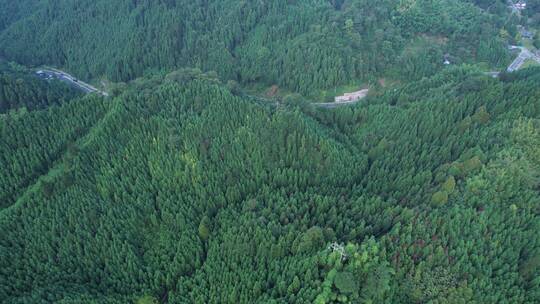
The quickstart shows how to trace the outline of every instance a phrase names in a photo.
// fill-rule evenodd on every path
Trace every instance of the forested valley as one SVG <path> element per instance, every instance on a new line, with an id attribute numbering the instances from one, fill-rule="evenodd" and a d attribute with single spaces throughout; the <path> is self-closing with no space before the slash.
<path id="1" fill-rule="evenodd" d="M 481 304 L 485 303 L 540 304 L 540 67 L 526 67 L 515 72 L 503 72 L 516 55 L 507 46 L 520 43 L 519 18 L 508 9 L 506 1 L 462 0 L 300 0 L 296 1 L 170 0 L 26 0 L 14 1 L 0 0 L 0 259 L 0 304 L 119 304 L 242 303 Z M 361 84 L 369 89 L 368 96 L 356 103 L 332 108 L 321 107 L 319 101 L 335 97 L 338 91 Z M 520 15 L 533 26 L 539 19 L 539 0 L 530 0 Z M 35 72 L 47 66 L 63 69 L 84 79 L 47 77 Z M 83 93 L 73 84 L 84 80 L 100 86 L 110 94 Z M 263 93 L 274 88 L 281 93 L 272 96 Z"/>
<path id="2" fill-rule="evenodd" d="M 0 1 L 0 55 L 9 60 L 31 65 L 47 64 L 66 68 L 83 79 L 105 76 L 114 82 L 127 81 L 160 70 L 172 71 L 184 67 L 197 68 L 203 71 L 216 71 L 221 79 L 236 81 L 244 85 L 258 84 L 275 85 L 305 95 L 315 95 L 315 91 L 358 81 L 369 81 L 385 75 L 408 81 L 430 75 L 441 69 L 444 54 L 449 54 L 456 63 L 482 62 L 495 67 L 504 66 L 510 60 L 504 45 L 505 40 L 516 35 L 516 31 L 505 13 L 506 1 L 497 0 L 488 11 L 466 0 L 384 0 L 380 1 L 356 0 L 249 1 L 227 0 L 170 0 L 152 1 L 116 0 L 80 1 L 31 0 L 13 1 Z M 501 35 L 500 28 L 507 34 Z"/>

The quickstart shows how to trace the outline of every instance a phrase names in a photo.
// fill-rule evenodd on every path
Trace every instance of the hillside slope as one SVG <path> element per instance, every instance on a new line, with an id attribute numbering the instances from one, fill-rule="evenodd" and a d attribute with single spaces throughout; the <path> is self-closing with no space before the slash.
<path id="1" fill-rule="evenodd" d="M 443 55 L 449 53 L 455 62 L 485 62 L 492 66 L 504 65 L 508 56 L 498 30 L 512 24 L 504 23 L 506 16 L 492 14 L 466 1 L 444 0 L 427 0 L 409 1 L 387 0 L 374 2 L 366 0 L 343 1 L 309 0 L 296 1 L 278 0 L 274 1 L 198 0 L 139 1 L 123 0 L 16 1 L 0 0 L 0 55 L 9 60 L 29 65 L 47 64 L 65 68 L 82 79 L 105 77 L 115 82 L 130 80 L 155 71 L 170 71 L 185 67 L 198 68 L 204 71 L 216 71 L 223 80 L 234 80 L 246 85 L 255 83 L 278 86 L 306 95 L 312 95 L 314 91 L 360 81 L 369 81 L 385 75 L 410 80 L 429 75 L 442 68 Z"/>
<path id="2" fill-rule="evenodd" d="M 369 98 L 364 105 L 330 111 L 264 105 L 234 95 L 219 85 L 199 79 L 182 84 L 163 78 L 160 85 L 135 88 L 115 98 L 88 97 L 43 111 L 0 116 L 0 133 L 11 140 L 0 147 L 0 156 L 18 157 L 25 163 L 53 149 L 15 140 L 22 137 L 37 144 L 52 137 L 47 133 L 26 137 L 28 130 L 13 125 L 28 120 L 44 128 L 50 122 L 67 120 L 72 127 L 58 127 L 61 136 L 49 141 L 60 147 L 78 123 L 86 128 L 71 140 L 71 148 L 62 151 L 31 184 L 20 188 L 12 175 L 2 175 L 1 185 L 14 185 L 16 196 L 0 212 L 0 298 L 9 303 L 121 303 L 156 300 L 160 303 L 345 303 L 533 303 L 539 302 L 540 243 L 538 209 L 540 162 L 539 87 L 540 71 L 531 69 L 497 81 L 469 68 L 455 68 L 378 97 Z M 326 248 L 330 242 L 344 243 L 345 260 Z M 49 116 L 41 121 L 31 116 Z"/>

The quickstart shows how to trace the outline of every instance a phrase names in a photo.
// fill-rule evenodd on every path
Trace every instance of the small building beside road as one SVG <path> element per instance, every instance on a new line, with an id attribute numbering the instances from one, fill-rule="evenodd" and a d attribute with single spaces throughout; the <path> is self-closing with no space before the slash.
<path id="1" fill-rule="evenodd" d="M 527 3 L 524 1 L 518 1 L 515 5 L 515 7 L 519 10 L 523 10 L 527 8 Z"/>
<path id="2" fill-rule="evenodd" d="M 53 75 L 42 70 L 38 70 L 36 73 L 38 76 L 39 77 L 43 79 L 49 80 L 53 78 Z"/>
<path id="3" fill-rule="evenodd" d="M 344 95 L 335 97 L 335 101 L 336 103 L 343 102 L 351 102 L 356 101 L 365 97 L 367 94 L 369 90 L 367 89 L 363 89 L 365 90 L 355 91 L 357 92 L 345 93 Z"/>
<path id="4" fill-rule="evenodd" d="M 533 39 L 535 34 L 530 31 L 523 29 L 521 32 L 521 36 L 526 39 Z"/>

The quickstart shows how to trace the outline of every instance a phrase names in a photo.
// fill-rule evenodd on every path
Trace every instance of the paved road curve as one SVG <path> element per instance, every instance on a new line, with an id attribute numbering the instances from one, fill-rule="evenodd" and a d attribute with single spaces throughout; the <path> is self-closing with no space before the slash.
<path id="1" fill-rule="evenodd" d="M 507 69 L 508 72 L 513 72 L 519 69 L 524 64 L 527 59 L 531 59 L 536 61 L 536 62 L 540 63 L 540 57 L 534 54 L 526 48 L 524 47 L 512 46 L 509 48 L 514 49 L 520 49 L 521 51 L 517 58 L 513 61 Z"/>
<path id="2" fill-rule="evenodd" d="M 342 102 L 338 102 L 320 103 L 313 103 L 313 105 L 318 107 L 325 108 L 334 108 L 342 106 L 351 105 L 358 103 L 362 98 L 357 100 Z"/>
<path id="3" fill-rule="evenodd" d="M 86 93 L 97 93 L 104 96 L 109 96 L 109 94 L 94 87 L 84 82 L 77 79 L 71 75 L 63 71 L 52 68 L 46 68 L 48 69 L 43 69 L 36 72 L 40 75 L 45 75 L 49 77 L 53 77 L 70 84 L 75 87 Z"/>

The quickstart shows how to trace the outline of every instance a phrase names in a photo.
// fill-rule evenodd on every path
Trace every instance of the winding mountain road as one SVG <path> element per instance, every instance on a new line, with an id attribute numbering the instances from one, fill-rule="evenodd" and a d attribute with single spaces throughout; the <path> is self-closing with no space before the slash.
<path id="1" fill-rule="evenodd" d="M 355 100 L 350 101 L 338 102 L 320 103 L 311 103 L 315 106 L 323 108 L 328 108 L 328 109 L 342 106 L 353 105 L 357 103 L 363 99 L 364 98 L 360 98 Z"/>
<path id="2" fill-rule="evenodd" d="M 97 93 L 104 96 L 109 96 L 109 94 L 96 88 L 91 85 L 79 80 L 71 75 L 63 71 L 52 68 L 48 68 L 37 71 L 37 74 L 56 78 L 73 86 L 77 88 L 86 93 Z"/>
<path id="3" fill-rule="evenodd" d="M 507 72 L 513 72 L 519 69 L 524 64 L 527 59 L 531 59 L 539 63 L 540 65 L 540 56 L 537 55 L 528 50 L 527 48 L 519 46 L 512 46 L 509 48 L 514 49 L 520 49 L 521 51 L 517 58 L 513 61 L 507 69 Z"/>

